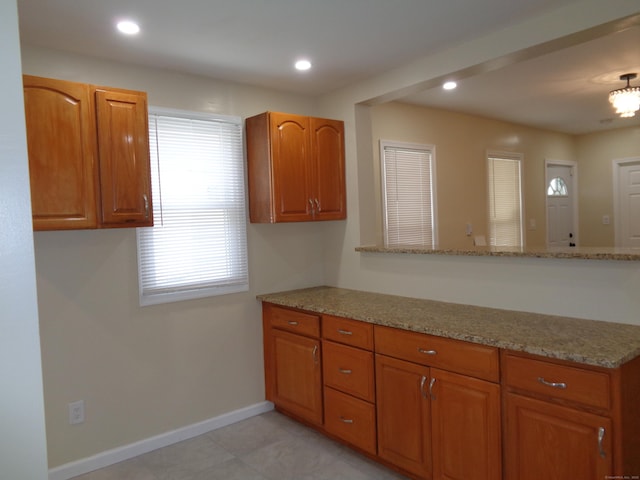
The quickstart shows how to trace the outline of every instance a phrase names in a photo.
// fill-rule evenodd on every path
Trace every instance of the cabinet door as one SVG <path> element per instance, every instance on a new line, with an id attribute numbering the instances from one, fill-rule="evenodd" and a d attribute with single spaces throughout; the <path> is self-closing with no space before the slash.
<path id="1" fill-rule="evenodd" d="M 95 166 L 96 156 L 95 123 L 91 93 L 88 85 L 51 79 L 24 76 L 24 98 L 29 161 L 32 208 L 34 230 L 46 230 L 92 228 L 97 227 L 96 204 L 96 183 L 97 179 Z"/>
<path id="2" fill-rule="evenodd" d="M 498 384 L 432 368 L 429 393 L 431 397 L 433 462 L 433 478 L 439 480 L 501 480 L 500 389 Z"/>
<path id="3" fill-rule="evenodd" d="M 322 220 L 333 220 L 346 218 L 346 200 L 344 146 L 344 125 L 342 121 L 317 118 L 311 118 L 312 146 L 311 144 L 312 165 L 314 176 L 314 185 L 313 198 L 315 210 L 315 218 Z"/>
<path id="4" fill-rule="evenodd" d="M 376 391 L 378 438 L 378 455 L 385 460 L 422 478 L 431 478 L 430 402 L 428 396 L 429 368 L 408 362 L 376 354 Z"/>
<path id="5" fill-rule="evenodd" d="M 509 393 L 506 399 L 505 470 L 507 480 L 565 480 L 569 478 L 585 480 L 601 480 L 612 474 L 612 436 L 610 419 L 585 412 Z"/>
<path id="6" fill-rule="evenodd" d="M 148 116 L 146 94 L 139 92 L 116 91 L 96 89 L 96 107 L 97 115 L 102 224 L 107 227 L 120 226 L 153 226 L 150 180 L 148 128 Z"/>
<path id="7" fill-rule="evenodd" d="M 276 222 L 312 220 L 313 201 L 311 191 L 312 174 L 309 161 L 310 151 L 309 117 L 278 113 L 270 113 L 271 154 L 273 181 L 273 197 Z"/>
<path id="8" fill-rule="evenodd" d="M 319 340 L 297 335 L 284 331 L 271 329 L 271 353 L 272 357 L 271 366 L 273 370 L 273 401 L 276 405 L 305 420 L 320 425 L 323 419 L 322 394 L 322 383 Z"/>

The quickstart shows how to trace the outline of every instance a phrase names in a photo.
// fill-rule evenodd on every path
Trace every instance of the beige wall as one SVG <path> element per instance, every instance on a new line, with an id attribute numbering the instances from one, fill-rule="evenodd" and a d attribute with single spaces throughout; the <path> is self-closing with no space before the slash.
<path id="1" fill-rule="evenodd" d="M 449 111 L 433 109 L 395 102 L 371 106 L 371 116 L 373 143 L 373 167 L 375 181 L 380 185 L 380 159 L 378 143 L 380 139 L 435 145 L 439 245 L 443 248 L 467 248 L 473 246 L 473 236 L 466 236 L 465 225 L 471 223 L 475 234 L 488 236 L 486 166 L 487 151 L 498 151 L 523 154 L 522 168 L 525 230 L 525 245 L 529 247 L 544 247 L 546 243 L 544 180 L 544 159 L 573 160 L 575 156 L 575 142 L 571 135 L 561 134 Z M 377 216 L 381 216 L 381 201 L 378 193 L 376 203 Z M 535 221 L 537 228 L 528 228 L 531 220 Z"/>
<path id="2" fill-rule="evenodd" d="M 579 226 L 582 246 L 590 246 L 615 245 L 615 220 L 613 200 L 614 196 L 613 183 L 613 161 L 633 157 L 640 157 L 640 127 L 632 127 L 617 130 L 578 136 L 577 155 L 579 171 L 579 201 L 580 207 Z M 610 225 L 603 224 L 602 217 L 607 214 L 610 218 Z"/>
<path id="3" fill-rule="evenodd" d="M 248 225 L 250 292 L 141 308 L 138 304 L 135 229 L 35 233 L 35 246 L 49 461 L 50 468 L 264 401 L 260 310 L 255 295 L 259 293 L 323 284 L 322 245 L 322 225 L 303 223 L 295 225 Z M 148 91 L 150 105 L 210 112 L 246 117 L 269 109 L 304 114 L 313 112 L 312 99 L 164 71 L 140 68 L 23 46 L 23 73 Z M 67 425 L 67 403 L 81 399 L 86 401 L 86 422 L 78 426 Z"/>

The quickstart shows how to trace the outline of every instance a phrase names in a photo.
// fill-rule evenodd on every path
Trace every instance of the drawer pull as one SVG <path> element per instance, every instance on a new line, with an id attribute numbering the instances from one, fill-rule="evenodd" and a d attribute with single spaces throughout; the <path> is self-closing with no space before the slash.
<path id="1" fill-rule="evenodd" d="M 546 381 L 543 377 L 538 377 L 538 382 L 542 384 L 553 388 L 566 389 L 567 387 L 566 383 L 562 382 L 550 382 Z"/>
<path id="2" fill-rule="evenodd" d="M 438 351 L 434 350 L 426 350 L 419 347 L 418 348 L 418 352 L 423 354 L 430 355 L 436 355 Z"/>
<path id="3" fill-rule="evenodd" d="M 606 458 L 606 455 L 603 448 L 603 442 L 605 434 L 605 428 L 603 427 L 599 427 L 598 432 L 598 443 L 599 453 L 602 458 Z"/>
<path id="4" fill-rule="evenodd" d="M 352 419 L 348 419 L 341 416 L 339 420 L 346 424 L 353 424 L 354 422 L 354 420 Z"/>
<path id="5" fill-rule="evenodd" d="M 351 374 L 352 372 L 352 370 L 350 369 L 345 369 L 339 368 L 338 371 L 343 374 Z"/>
<path id="6" fill-rule="evenodd" d="M 288 321 L 287 323 L 292 326 L 297 326 L 299 323 L 296 321 Z"/>
<path id="7" fill-rule="evenodd" d="M 353 335 L 353 332 L 341 329 L 337 329 L 338 333 L 342 335 Z"/>

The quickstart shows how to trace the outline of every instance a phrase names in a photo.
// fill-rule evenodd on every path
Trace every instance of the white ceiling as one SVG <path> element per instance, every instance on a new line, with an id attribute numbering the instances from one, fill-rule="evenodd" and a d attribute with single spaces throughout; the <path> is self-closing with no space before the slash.
<path id="1" fill-rule="evenodd" d="M 163 68 L 307 95 L 320 95 L 384 72 L 449 46 L 465 42 L 551 9 L 555 9 L 574 0 L 172 0 L 18 0 L 21 38 L 22 43 L 148 66 Z M 576 132 L 604 128 L 599 119 L 613 118 L 605 98 L 608 90 L 622 86 L 616 77 L 627 70 L 640 72 L 640 26 L 602 41 L 621 43 L 625 47 L 604 45 L 605 57 L 593 57 L 602 48 L 595 43 L 579 46 L 569 56 L 556 53 L 463 80 L 454 95 L 443 96 L 437 89 L 405 100 L 466 111 L 556 129 L 556 118 Z M 115 32 L 114 23 L 123 17 L 138 21 L 142 30 L 137 37 L 125 37 Z M 313 71 L 298 73 L 291 66 L 298 57 L 308 57 L 314 64 Z M 560 98 L 564 95 L 575 97 L 579 102 L 571 107 Z M 612 52 L 624 51 L 624 58 L 613 57 Z"/>

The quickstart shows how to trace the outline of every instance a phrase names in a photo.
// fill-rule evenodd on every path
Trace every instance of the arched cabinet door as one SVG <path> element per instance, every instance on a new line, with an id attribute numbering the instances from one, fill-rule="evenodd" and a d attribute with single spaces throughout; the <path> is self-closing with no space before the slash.
<path id="1" fill-rule="evenodd" d="M 90 85 L 25 75 L 23 79 L 26 126 L 30 175 L 33 224 L 35 230 L 49 230 L 97 228 L 96 206 L 96 186 L 97 178 L 95 164 L 97 160 L 96 131 L 92 96 Z"/>

